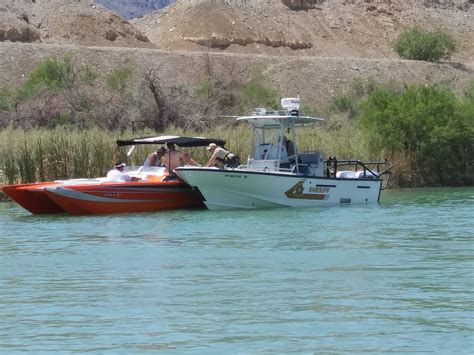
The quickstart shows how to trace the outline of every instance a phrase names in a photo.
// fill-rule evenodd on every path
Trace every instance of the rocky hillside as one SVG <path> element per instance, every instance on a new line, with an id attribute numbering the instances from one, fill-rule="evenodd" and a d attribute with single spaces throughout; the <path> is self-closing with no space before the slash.
<path id="1" fill-rule="evenodd" d="M 256 54 L 339 57 L 396 58 L 391 48 L 393 41 L 403 30 L 416 25 L 432 30 L 443 30 L 452 33 L 458 42 L 458 52 L 453 59 L 462 62 L 471 61 L 474 56 L 474 0 L 272 0 L 179 0 L 175 3 L 162 10 L 132 21 L 159 48 L 169 50 L 208 50 Z"/>
<path id="2" fill-rule="evenodd" d="M 7 43 L 0 43 L 0 87 L 11 88 L 15 87 L 45 58 L 61 58 L 66 54 L 70 55 L 75 65 L 88 64 L 92 71 L 105 75 L 125 65 L 132 67 L 137 74 L 148 72 L 152 69 L 156 70 L 162 80 L 164 91 L 177 93 L 187 103 L 185 108 L 193 111 L 193 105 L 199 108 L 203 101 L 193 101 L 190 97 L 210 74 L 216 82 L 248 82 L 257 68 L 261 69 L 267 84 L 287 96 L 300 94 L 305 104 L 316 108 L 327 104 L 334 96 L 349 92 L 354 81 L 368 82 L 373 81 L 393 86 L 401 86 L 413 83 L 447 83 L 457 92 L 463 92 L 474 79 L 474 64 L 468 65 L 453 63 L 429 63 L 418 61 L 406 61 L 385 59 L 316 57 L 312 56 L 300 57 L 267 56 L 261 55 L 252 56 L 230 53 L 216 53 L 184 52 L 123 48 L 92 48 L 75 46 L 30 44 L 31 45 Z"/>
<path id="3" fill-rule="evenodd" d="M 97 4 L 92 0 L 3 0 L 0 4 L 0 41 L 23 42 L 33 42 L 61 44 L 72 44 L 90 46 L 137 47 L 155 47 L 149 41 L 147 37 L 134 28 L 131 24 L 109 10 Z"/>
<path id="4" fill-rule="evenodd" d="M 204 99 L 198 95 L 203 86 L 213 84 L 218 93 L 224 93 L 235 84 L 244 85 L 252 79 L 257 71 L 262 73 L 262 81 L 286 96 L 300 94 L 305 104 L 314 108 L 326 105 L 338 95 L 350 92 L 354 84 L 376 82 L 400 87 L 412 83 L 445 83 L 460 94 L 474 79 L 474 9 L 473 0 L 279 0 L 180 0 L 164 9 L 129 23 L 92 0 L 3 0 L 0 4 L 0 88 L 12 93 L 44 58 L 62 58 L 68 53 L 77 67 L 87 65 L 103 79 L 118 68 L 131 67 L 136 77 L 157 75 L 165 97 L 181 110 L 189 110 L 179 116 L 188 119 L 194 115 L 206 125 L 208 109 L 202 109 Z M 443 29 L 452 33 L 458 41 L 459 51 L 453 59 L 458 62 L 432 63 L 399 60 L 391 49 L 391 43 L 402 30 L 414 25 L 419 25 L 432 29 Z M 137 79 L 131 92 L 140 95 L 144 80 Z M 20 119 L 24 118 L 21 109 L 3 114 Z M 137 111 L 131 117 L 139 121 L 148 116 Z M 35 109 L 40 105 L 36 102 L 25 104 L 25 109 Z M 96 116 L 103 118 L 98 104 Z M 216 108 L 215 117 L 223 114 Z M 157 113 L 150 109 L 148 117 Z M 29 117 L 29 110 L 24 116 Z"/>
<path id="5" fill-rule="evenodd" d="M 97 2 L 119 14 L 126 19 L 130 19 L 134 18 L 139 17 L 167 6 L 172 3 L 174 3 L 174 0 L 96 0 Z"/>

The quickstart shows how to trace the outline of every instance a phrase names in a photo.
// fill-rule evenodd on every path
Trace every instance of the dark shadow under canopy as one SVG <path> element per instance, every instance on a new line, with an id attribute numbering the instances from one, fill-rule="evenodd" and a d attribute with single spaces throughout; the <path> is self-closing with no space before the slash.
<path id="1" fill-rule="evenodd" d="M 200 137 L 193 137 L 171 136 L 156 136 L 152 137 L 147 137 L 137 138 L 126 140 L 117 140 L 117 147 L 126 146 L 139 145 L 150 144 L 154 145 L 165 144 L 174 144 L 179 147 L 192 147 L 207 146 L 211 143 L 214 143 L 219 146 L 223 147 L 226 144 L 225 140 Z"/>

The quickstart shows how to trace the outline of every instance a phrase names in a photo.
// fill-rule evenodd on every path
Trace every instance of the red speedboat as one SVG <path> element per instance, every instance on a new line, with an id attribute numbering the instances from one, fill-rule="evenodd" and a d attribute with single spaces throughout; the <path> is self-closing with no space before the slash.
<path id="1" fill-rule="evenodd" d="M 123 182 L 111 181 L 106 178 L 61 180 L 52 182 L 36 183 L 4 186 L 2 190 L 13 200 L 33 214 L 69 213 L 76 215 L 107 214 L 117 213 L 146 212 L 176 209 L 204 208 L 203 199 L 199 191 L 175 176 L 171 176 L 165 167 L 127 167 L 125 173 L 141 179 L 137 181 Z M 133 146 L 141 144 L 151 144 L 155 145 L 172 143 L 180 147 L 190 147 L 205 146 L 213 142 L 220 145 L 225 145 L 224 141 L 215 139 L 169 136 L 149 137 L 117 141 L 118 146 Z"/>
<path id="2" fill-rule="evenodd" d="M 143 180 L 130 182 L 112 182 L 104 181 L 93 183 L 87 181 L 80 183 L 69 183 L 45 186 L 44 193 L 49 199 L 66 212 L 75 215 L 144 212 L 190 208 L 203 208 L 202 197 L 198 190 L 192 188 L 179 179 L 169 180 L 169 175 L 164 173 L 165 168 L 161 168 L 163 175 L 148 175 Z"/>
<path id="3" fill-rule="evenodd" d="M 53 186 L 57 184 L 56 182 L 43 182 L 39 183 L 35 183 L 11 185 L 6 185 L 2 187 L 2 191 L 10 197 L 14 201 L 33 214 L 45 214 L 64 213 L 65 211 L 45 194 L 44 189 L 47 186 Z"/>

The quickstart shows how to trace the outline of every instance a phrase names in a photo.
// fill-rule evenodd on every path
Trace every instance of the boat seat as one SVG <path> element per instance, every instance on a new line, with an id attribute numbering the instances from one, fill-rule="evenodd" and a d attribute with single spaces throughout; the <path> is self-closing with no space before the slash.
<path id="1" fill-rule="evenodd" d="M 364 172 L 363 170 L 361 171 L 338 171 L 336 174 L 336 178 L 356 179 L 363 179 L 364 177 Z M 368 171 L 366 171 L 366 178 L 375 179 L 379 177 L 376 173 L 374 174 Z"/>
<path id="2" fill-rule="evenodd" d="M 373 173 L 369 171 L 366 171 L 365 177 L 364 176 L 364 171 L 360 171 L 356 172 L 356 178 L 368 178 L 371 179 L 378 178 L 379 176 L 377 172 Z"/>
<path id="3" fill-rule="evenodd" d="M 352 179 L 356 179 L 357 178 L 356 173 L 355 171 L 338 171 L 336 174 L 336 178 L 344 178 L 348 179 L 348 178 Z"/>

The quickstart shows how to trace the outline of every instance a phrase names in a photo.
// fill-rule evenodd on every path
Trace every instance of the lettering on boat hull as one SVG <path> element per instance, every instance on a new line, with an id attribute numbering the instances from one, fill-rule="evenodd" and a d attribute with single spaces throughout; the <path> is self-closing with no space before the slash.
<path id="1" fill-rule="evenodd" d="M 326 200 L 330 197 L 328 193 L 330 189 L 327 187 L 310 187 L 308 190 L 309 193 L 305 193 L 305 189 L 304 184 L 306 180 L 301 180 L 296 184 L 284 193 L 288 198 L 295 199 L 319 200 Z"/>

